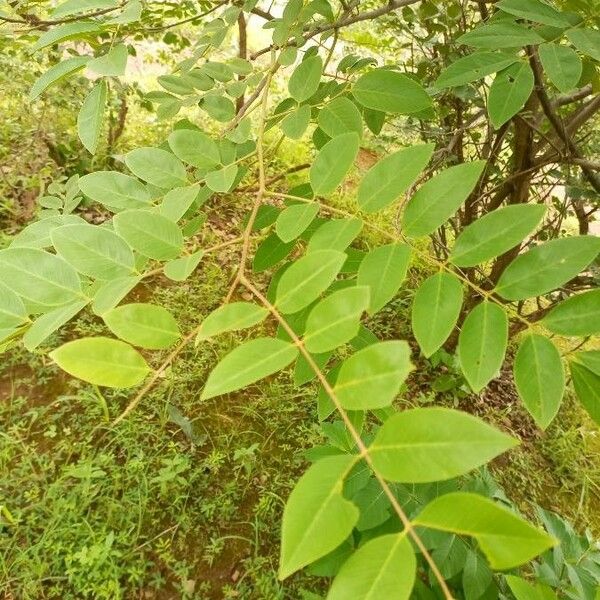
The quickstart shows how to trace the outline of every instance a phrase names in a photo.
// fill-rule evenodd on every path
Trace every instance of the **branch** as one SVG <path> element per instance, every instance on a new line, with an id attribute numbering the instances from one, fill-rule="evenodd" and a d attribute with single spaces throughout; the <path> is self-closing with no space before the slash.
<path id="1" fill-rule="evenodd" d="M 556 113 L 548 96 L 543 83 L 542 70 L 536 51 L 532 47 L 530 58 L 530 62 L 534 75 L 536 93 L 539 99 L 543 110 L 550 123 L 570 154 L 574 157 L 580 159 L 585 158 L 579 150 L 572 138 L 564 123 Z M 585 165 L 579 165 L 585 177 L 596 192 L 600 193 L 600 177 Z M 593 111 L 589 110 L 587 112 L 594 112 L 600 108 L 600 96 L 589 103 L 587 107 L 592 106 Z"/>
<path id="2" fill-rule="evenodd" d="M 32 14 L 26 13 L 21 14 L 21 18 L 19 19 L 2 16 L 0 16 L 0 20 L 9 23 L 32 25 L 35 28 L 45 28 L 49 26 L 63 24 L 100 16 L 113 12 L 122 8 L 125 6 L 125 2 L 123 2 L 117 6 L 75 16 L 67 17 L 62 19 L 50 20 L 43 20 Z"/>
<path id="3" fill-rule="evenodd" d="M 318 34 L 348 26 L 358 22 L 375 19 L 381 16 L 389 13 L 399 8 L 420 2 L 422 0 L 390 0 L 387 4 L 377 9 L 354 15 L 344 17 L 332 23 L 322 23 L 304 34 L 303 39 L 307 41 Z M 270 45 L 252 54 L 249 59 L 253 60 L 279 46 Z M 282 48 L 296 45 L 296 40 L 291 40 L 279 47 Z"/>
<path id="4" fill-rule="evenodd" d="M 338 398 L 334 390 L 312 356 L 306 349 L 303 342 L 272 303 L 249 281 L 244 276 L 241 282 L 263 305 L 273 316 L 290 337 L 292 341 L 314 373 L 340 415 L 354 442 L 359 452 L 359 457 L 363 459 L 369 467 L 404 527 L 404 531 L 412 538 L 425 560 L 428 564 L 444 595 L 447 600 L 453 600 L 453 596 L 437 565 L 395 496 L 388 483 L 376 470 L 368 449 Z"/>

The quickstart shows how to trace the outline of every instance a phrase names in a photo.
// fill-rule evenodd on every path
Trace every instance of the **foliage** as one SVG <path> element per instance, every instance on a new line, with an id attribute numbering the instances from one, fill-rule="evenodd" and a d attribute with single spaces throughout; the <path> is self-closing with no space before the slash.
<path id="1" fill-rule="evenodd" d="M 306 566 L 333 578 L 329 598 L 490 597 L 511 592 L 518 600 L 531 585 L 550 586 L 549 597 L 565 591 L 562 575 L 552 577 L 542 561 L 535 585 L 490 571 L 517 569 L 565 541 L 550 518 L 542 518 L 547 532 L 474 489 L 462 489 L 464 476 L 515 446 L 518 441 L 474 416 L 451 408 L 419 407 L 398 412 L 393 404 L 412 368 L 409 345 L 403 340 L 379 340 L 364 324 L 362 315 L 379 313 L 403 285 L 412 255 L 435 271 L 417 288 L 412 309 L 413 334 L 424 356 L 455 350 L 463 377 L 473 392 L 484 390 L 504 365 L 509 342 L 519 341 L 514 364 L 515 383 L 524 405 L 541 429 L 549 426 L 559 411 L 565 387 L 563 360 L 568 361 L 576 395 L 598 424 L 599 351 L 579 349 L 597 332 L 600 313 L 593 265 L 600 252 L 600 239 L 588 234 L 600 187 L 594 163 L 583 156 L 578 133 L 599 108 L 598 96 L 587 99 L 597 85 L 598 23 L 585 1 L 557 8 L 538 0 L 481 3 L 474 28 L 464 32 L 468 10 L 453 2 L 446 15 L 435 3 L 400 0 L 362 11 L 345 3 L 290 0 L 277 18 L 250 1 L 241 6 L 218 3 L 188 18 L 184 5 L 175 23 L 163 24 L 164 10 L 132 0 L 126 3 L 66 1 L 42 20 L 17 3 L 2 20 L 41 29 L 31 51 L 60 47 L 57 62 L 32 85 L 33 101 L 85 67 L 96 77 L 79 110 L 76 127 L 82 144 L 93 156 L 102 145 L 108 106 L 123 89 L 122 77 L 138 38 L 194 21 L 195 43 L 172 34 L 187 51 L 171 73 L 157 78 L 163 90 L 146 94 L 162 120 L 191 107 L 202 110 L 203 130 L 188 119 L 179 120 L 160 147 L 142 146 L 113 159 L 109 169 L 74 177 L 40 202 L 39 220 L 25 228 L 0 255 L 0 326 L 5 350 L 22 340 L 28 350 L 43 346 L 78 314 L 90 308 L 115 337 L 83 336 L 53 349 L 48 356 L 66 372 L 97 387 L 140 387 L 114 424 L 122 422 L 165 375 L 187 345 L 260 324 L 262 334 L 240 344 L 220 360 L 207 377 L 200 401 L 235 392 L 293 364 L 295 384 L 319 383 L 318 414 L 331 443 L 311 452 L 313 462 L 291 492 L 283 514 L 279 576 L 283 580 Z M 148 302 L 123 302 L 140 281 L 160 275 L 178 282 L 192 277 L 205 256 L 235 245 L 240 247 L 238 263 L 222 305 L 186 333 L 168 309 Z M 348 55 L 332 67 L 339 33 L 354 23 L 382 19 L 400 8 L 416 42 L 424 39 L 442 56 L 429 67 L 395 57 L 392 64 L 375 65 L 370 57 Z M 352 210 L 336 207 L 335 193 L 348 177 L 366 138 L 365 126 L 373 136 L 390 137 L 385 128 L 414 126 L 423 142 L 397 150 L 371 167 L 362 178 Z M 309 171 L 298 186 L 279 191 L 286 174 L 267 176 L 285 138 L 305 141 L 312 126 L 313 157 L 292 171 Z M 207 212 L 217 212 L 228 195 L 250 208 L 241 235 L 211 246 L 205 243 Z M 594 599 L 597 558 L 588 539 L 571 570 L 566 593 Z M 249 55 L 246 46 L 246 18 L 258 14 L 272 31 L 271 44 Z M 93 225 L 75 214 L 83 194 L 114 216 Z M 545 186 L 573 182 L 572 164 L 582 171 L 581 189 L 548 199 Z M 374 230 L 387 241 L 362 250 L 356 242 L 363 230 Z M 239 57 L 222 55 L 234 27 L 239 28 Z M 289 67 L 281 100 L 274 104 L 281 70 Z M 565 350 L 549 333 L 575 338 L 576 345 Z M 561 227 L 571 212 L 576 217 L 578 236 Z M 456 547 L 463 575 L 445 560 Z M 442 32 L 452 41 L 441 52 L 434 38 Z M 377 217 L 390 222 L 397 209 L 396 227 L 381 229 Z M 109 551 L 114 539 L 108 538 L 95 552 Z M 438 132 L 455 131 L 446 144 Z M 273 272 L 267 286 L 261 272 Z M 230 303 L 240 293 L 245 302 Z"/>

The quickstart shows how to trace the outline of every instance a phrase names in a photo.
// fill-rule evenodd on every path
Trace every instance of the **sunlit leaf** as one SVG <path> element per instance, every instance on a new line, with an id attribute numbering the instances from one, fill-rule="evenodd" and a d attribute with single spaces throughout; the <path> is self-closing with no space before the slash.
<path id="1" fill-rule="evenodd" d="M 404 532 L 400 533 L 380 536 L 365 543 L 345 562 L 335 578 L 327 596 L 327 600 L 368 600 L 379 598 L 390 600 L 406 600 L 410 598 L 416 575 L 416 559 L 411 545 Z"/>
<path id="2" fill-rule="evenodd" d="M 79 272 L 94 278 L 105 280 L 132 275 L 134 271 L 135 261 L 133 253 L 128 244 L 119 236 L 108 228 L 85 224 L 74 224 L 55 228 L 51 234 L 52 242 L 58 254 L 74 267 Z"/>
<path id="3" fill-rule="evenodd" d="M 484 421 L 466 413 L 452 409 L 435 407 L 405 410 L 390 417 L 379 430 L 368 450 L 375 469 L 387 480 L 408 483 L 424 483 L 450 479 L 464 474 L 486 463 L 517 444 L 516 440 L 485 423 Z"/>
<path id="4" fill-rule="evenodd" d="M 574 295 L 555 306 L 542 321 L 547 328 L 554 333 L 567 336 L 582 336 L 600 334 L 600 290 L 597 289 Z"/>
<path id="5" fill-rule="evenodd" d="M 461 492 L 457 492 L 440 496 L 428 504 L 416 518 L 415 524 L 474 537 L 494 569 L 509 569 L 527 562 L 556 544 L 556 540 L 544 532 L 534 527 L 518 516 L 483 496 Z"/>
<path id="6" fill-rule="evenodd" d="M 399 392 L 402 384 L 412 368 L 410 360 L 410 350 L 406 341 L 391 340 L 370 345 L 354 354 L 344 361 L 340 369 L 334 390 L 339 401 L 344 408 L 352 410 L 362 410 L 380 408 L 390 405 Z"/>
<path id="7" fill-rule="evenodd" d="M 387 69 L 375 69 L 361 76 L 352 88 L 352 94 L 360 104 L 370 109 L 388 113 L 405 114 L 417 113 L 430 108 L 432 104 L 430 97 L 419 83 L 406 75 Z"/>
<path id="8" fill-rule="evenodd" d="M 139 352 L 123 341 L 102 337 L 86 337 L 66 343 L 49 354 L 52 360 L 62 369 L 71 375 L 89 383 L 106 387 L 125 388 L 137 385 L 145 379 L 150 370 L 146 362 Z"/>
<path id="9" fill-rule="evenodd" d="M 359 518 L 359 510 L 353 503 L 344 498 L 343 493 L 344 480 L 355 463 L 355 457 L 348 455 L 341 455 L 322 459 L 310 467 L 295 486 L 286 503 L 283 514 L 281 552 L 279 578 L 284 579 L 298 570 L 332 551 L 348 537 Z"/>
<path id="10" fill-rule="evenodd" d="M 120 213 L 114 217 L 113 222 L 117 233 L 133 248 L 145 256 L 159 260 L 175 258 L 179 255 L 183 247 L 183 236 L 179 227 L 169 219 L 157 213 L 146 210 L 128 210 Z"/>

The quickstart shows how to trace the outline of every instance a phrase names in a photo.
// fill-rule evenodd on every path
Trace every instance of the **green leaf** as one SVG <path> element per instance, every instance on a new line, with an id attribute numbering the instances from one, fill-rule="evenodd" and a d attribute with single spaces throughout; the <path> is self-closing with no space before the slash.
<path id="1" fill-rule="evenodd" d="M 544 532 L 534 527 L 521 518 L 483 496 L 461 492 L 455 492 L 438 497 L 427 505 L 418 516 L 414 523 L 422 526 L 474 537 L 478 542 L 493 569 L 500 570 L 513 568 L 525 563 L 556 544 L 556 540 Z"/>
<path id="2" fill-rule="evenodd" d="M 551 240 L 541 244 L 522 254 L 512 261 L 502 274 L 494 291 L 508 300 L 522 300 L 544 294 L 553 290 L 562 285 L 577 275 L 593 261 L 600 251 L 600 239 L 593 236 L 582 235 Z"/>
<path id="3" fill-rule="evenodd" d="M 573 359 L 584 366 L 593 373 L 600 376 L 600 350 L 592 350 L 588 351 L 578 352 L 573 355 Z"/>
<path id="4" fill-rule="evenodd" d="M 423 144 L 402 149 L 378 161 L 365 175 L 359 184 L 357 199 L 360 209 L 368 213 L 373 213 L 386 207 L 399 198 L 416 180 L 428 163 L 433 153 L 434 144 Z"/>
<path id="5" fill-rule="evenodd" d="M 135 267 L 134 255 L 129 246 L 124 240 L 108 228 L 86 224 L 74 224 L 55 228 L 51 234 L 52 242 L 58 254 L 63 258 L 79 272 L 94 278 L 106 280 L 132 275 Z"/>
<path id="6" fill-rule="evenodd" d="M 455 276 L 448 273 L 440 272 L 428 278 L 419 286 L 413 301 L 411 317 L 411 322 L 414 335 L 424 355 L 429 357 L 438 350 L 447 339 L 453 330 L 458 320 L 463 302 L 463 291 L 461 282 Z"/>
<path id="7" fill-rule="evenodd" d="M 590 416 L 596 424 L 600 425 L 600 375 L 589 369 L 578 361 L 574 360 L 569 362 L 571 376 L 576 394 L 582 404 Z"/>
<path id="8" fill-rule="evenodd" d="M 87 37 L 87 34 L 95 34 L 102 30 L 99 23 L 91 21 L 76 21 L 59 25 L 52 27 L 40 36 L 30 49 L 31 53 L 44 48 L 67 40 L 79 38 Z"/>
<path id="9" fill-rule="evenodd" d="M 75 215 L 58 215 L 47 217 L 33 222 L 22 230 L 16 235 L 12 239 L 10 247 L 23 247 L 43 249 L 52 246 L 51 236 L 51 232 L 58 227 L 69 224 L 85 224 L 86 221 Z"/>
<path id="10" fill-rule="evenodd" d="M 533 30 L 523 26 L 513 21 L 500 21 L 491 23 L 480 25 L 459 37 L 456 42 L 478 48 L 490 49 L 509 48 L 520 47 L 530 45 L 536 45 L 541 43 L 545 40 Z"/>
<path id="11" fill-rule="evenodd" d="M 27 302 L 28 301 L 36 305 L 57 306 L 72 302 L 81 298 L 81 284 L 78 274 L 68 263 L 58 256 L 41 250 L 30 248 L 9 248 L 0 251 L 0 279 Z"/>
<path id="12" fill-rule="evenodd" d="M 293 344 L 278 339 L 262 337 L 247 342 L 237 347 L 223 358 L 211 372 L 201 396 L 202 401 L 243 388 L 284 368 L 292 362 L 298 355 L 298 348 Z"/>
<path id="13" fill-rule="evenodd" d="M 546 429 L 558 412 L 563 396 L 565 388 L 565 376 L 560 354 L 552 342 L 545 337 L 537 334 L 530 334 L 524 338 L 520 345 L 515 358 L 514 367 L 514 378 L 517 390 L 526 408 L 541 429 Z"/>
<path id="14" fill-rule="evenodd" d="M 319 127 L 328 135 L 332 138 L 350 132 L 355 132 L 362 138 L 363 126 L 362 118 L 358 109 L 354 103 L 346 97 L 340 96 L 327 103 L 320 112 L 318 118 Z"/>
<path id="15" fill-rule="evenodd" d="M 405 278 L 410 258 L 410 247 L 404 244 L 396 243 L 377 247 L 369 252 L 360 263 L 357 275 L 357 285 L 362 286 L 368 286 L 370 290 L 370 300 L 368 310 L 369 314 L 373 315 L 386 305 L 395 295 Z"/>
<path id="16" fill-rule="evenodd" d="M 291 242 L 297 238 L 307 229 L 319 212 L 319 204 L 315 203 L 308 203 L 289 206 L 281 212 L 277 218 L 275 230 L 279 238 L 284 242 Z"/>
<path id="17" fill-rule="evenodd" d="M 583 293 L 574 295 L 563 301 L 552 309 L 542 322 L 552 333 L 568 336 L 578 336 L 582 337 L 590 335 L 600 334 L 600 288 Z"/>
<path id="18" fill-rule="evenodd" d="M 451 167 L 439 173 L 422 185 L 406 205 L 403 217 L 403 229 L 405 234 L 411 237 L 416 237 L 430 234 L 447 221 L 458 209 L 474 189 L 487 162 L 480 160 L 461 164 Z"/>
<path id="19" fill-rule="evenodd" d="M 276 305 L 281 312 L 285 314 L 295 313 L 312 303 L 326 290 L 336 277 L 346 259 L 346 254 L 332 250 L 319 250 L 306 255 L 293 263 L 282 275 L 277 288 Z"/>
<path id="20" fill-rule="evenodd" d="M 139 0 L 129 0 L 125 6 L 124 10 L 120 14 L 108 21 L 109 24 L 128 24 L 139 20 L 141 16 L 143 7 Z"/>
<path id="21" fill-rule="evenodd" d="M 283 512 L 281 551 L 279 578 L 283 579 L 335 549 L 349 536 L 359 517 L 359 510 L 353 503 L 345 499 L 343 495 L 344 480 L 354 465 L 356 457 L 348 455 L 342 455 L 324 458 L 313 464 L 297 483 L 287 501 Z"/>
<path id="22" fill-rule="evenodd" d="M 224 123 L 229 121 L 235 117 L 235 105 L 227 98 L 217 95 L 205 95 L 200 105 L 213 119 Z"/>
<path id="23" fill-rule="evenodd" d="M 91 60 L 87 65 L 88 69 L 101 76 L 120 76 L 124 74 L 126 69 L 128 54 L 127 47 L 123 44 L 116 44 L 110 48 L 107 53 Z"/>
<path id="24" fill-rule="evenodd" d="M 336 137 L 327 142 L 320 150 L 314 160 L 309 172 L 309 177 L 312 188 L 315 195 L 327 195 L 332 193 L 343 180 L 354 162 L 359 151 L 359 138 L 356 133 L 350 132 Z"/>
<path id="25" fill-rule="evenodd" d="M 33 101 L 52 85 L 80 70 L 85 66 L 89 59 L 87 56 L 75 56 L 62 61 L 54 65 L 39 77 L 33 84 L 29 93 L 29 101 Z"/>
<path id="26" fill-rule="evenodd" d="M 161 306 L 145 303 L 130 303 L 118 307 L 106 312 L 102 316 L 106 324 L 114 335 L 133 345 L 148 349 L 162 349 L 170 347 L 180 338 L 181 334 L 177 322 L 170 312 Z"/>
<path id="27" fill-rule="evenodd" d="M 3 330 L 15 328 L 27 323 L 28 319 L 28 315 L 27 310 L 23 302 L 16 292 L 9 288 L 6 284 L 0 283 L 0 329 Z"/>
<path id="28" fill-rule="evenodd" d="M 473 391 L 478 392 L 498 373 L 503 363 L 506 350 L 508 335 L 508 321 L 506 313 L 503 308 L 490 301 L 483 301 L 472 310 L 465 319 L 459 336 L 458 351 L 462 372 Z"/>
<path id="29" fill-rule="evenodd" d="M 566 33 L 568 39 L 580 52 L 592 58 L 597 61 L 600 61 L 600 31 L 584 28 L 569 29 Z"/>
<path id="30" fill-rule="evenodd" d="M 363 223 L 361 219 L 355 218 L 349 218 L 345 219 L 334 219 L 328 220 L 317 228 L 315 232 L 311 235 L 307 248 L 307 253 L 322 250 L 331 250 L 344 251 L 359 234 L 362 229 Z"/>
<path id="31" fill-rule="evenodd" d="M 335 578 L 327 596 L 327 600 L 372 600 L 376 599 L 397 600 L 408 600 L 411 596 L 416 574 L 416 559 L 411 545 L 407 538 L 406 532 L 397 534 L 383 535 L 366 542 L 345 562 Z"/>
<path id="32" fill-rule="evenodd" d="M 452 409 L 435 407 L 409 409 L 395 414 L 386 420 L 368 450 L 375 469 L 387 480 L 405 483 L 425 483 L 450 479 L 464 474 L 488 462 L 519 443 L 515 439 L 490 426 L 480 419 L 466 413 Z"/>
<path id="33" fill-rule="evenodd" d="M 538 23 L 560 28 L 570 26 L 570 22 L 566 15 L 558 11 L 546 3 L 539 0 L 503 0 L 495 5 L 496 7 L 507 13 Z"/>
<path id="34" fill-rule="evenodd" d="M 369 303 L 369 287 L 360 286 L 338 290 L 319 302 L 312 310 L 308 316 L 304 338 L 306 349 L 312 353 L 323 353 L 334 349 L 348 342 L 358 334 L 361 313 L 365 311 Z"/>
<path id="35" fill-rule="evenodd" d="M 281 129 L 286 136 L 291 139 L 300 139 L 305 132 L 310 122 L 311 114 L 311 106 L 307 104 L 298 107 L 284 117 L 280 125 Z"/>
<path id="36" fill-rule="evenodd" d="M 302 61 L 295 69 L 288 81 L 288 90 L 291 96 L 300 103 L 308 99 L 317 91 L 322 73 L 323 67 L 322 59 L 318 56 L 312 56 Z"/>
<path id="37" fill-rule="evenodd" d="M 54 9 L 51 14 L 53 19 L 59 19 L 67 16 L 84 12 L 90 12 L 117 7 L 119 4 L 118 0 L 66 0 Z"/>
<path id="38" fill-rule="evenodd" d="M 174 281 L 184 281 L 189 277 L 198 266 L 204 255 L 204 251 L 200 250 L 194 253 L 172 260 L 165 264 L 164 269 L 165 276 Z"/>
<path id="39" fill-rule="evenodd" d="M 536 229 L 546 212 L 545 206 L 541 204 L 521 204 L 507 206 L 493 211 L 476 220 L 462 231 L 456 240 L 449 259 L 454 264 L 461 267 L 470 267 L 475 266 L 494 258 L 514 247 Z"/>
<path id="40" fill-rule="evenodd" d="M 416 113 L 432 108 L 432 102 L 424 88 L 415 80 L 403 74 L 386 69 L 375 69 L 361 76 L 354 85 L 352 89 L 352 94 L 361 105 L 367 108 L 388 113 L 401 114 L 409 114 Z"/>
<path id="41" fill-rule="evenodd" d="M 133 290 L 138 283 L 142 280 L 142 276 L 133 276 L 129 277 L 125 277 L 106 282 L 96 292 L 93 300 L 92 309 L 95 314 L 100 316 L 115 307 L 127 294 Z"/>
<path id="42" fill-rule="evenodd" d="M 555 43 L 549 42 L 539 46 L 538 50 L 540 60 L 546 74 L 550 80 L 560 91 L 565 93 L 574 89 L 577 85 L 582 75 L 583 65 L 579 56 L 572 48 Z"/>
<path id="43" fill-rule="evenodd" d="M 162 149 L 149 147 L 145 147 L 136 149 L 126 154 L 124 159 L 127 166 L 137 177 L 157 187 L 168 189 L 175 187 L 184 186 L 187 184 L 187 176 L 184 165 L 172 154 Z"/>
<path id="44" fill-rule="evenodd" d="M 547 586 L 540 583 L 532 584 L 521 578 L 513 575 L 504 575 L 511 591 L 517 600 L 557 600 L 556 594 Z"/>
<path id="45" fill-rule="evenodd" d="M 294 241 L 287 243 L 282 242 L 280 238 L 273 232 L 259 245 L 254 256 L 252 267 L 254 272 L 258 273 L 266 270 L 278 263 L 291 253 L 295 245 Z"/>
<path id="46" fill-rule="evenodd" d="M 146 210 L 128 210 L 115 215 L 113 222 L 117 233 L 133 248 L 145 256 L 158 260 L 165 260 L 175 258 L 182 252 L 184 240 L 181 230 L 174 222 L 160 214 Z"/>
<path id="47" fill-rule="evenodd" d="M 204 133 L 196 130 L 181 129 L 173 131 L 169 136 L 168 141 L 170 147 L 178 158 L 187 164 L 203 169 L 211 169 L 219 165 L 221 161 L 218 144 Z"/>
<path id="48" fill-rule="evenodd" d="M 268 312 L 265 308 L 249 302 L 233 302 L 221 306 L 209 314 L 203 321 L 200 326 L 196 339 L 196 345 L 201 341 L 229 331 L 235 331 L 251 327 L 263 321 L 267 317 Z"/>
<path id="49" fill-rule="evenodd" d="M 226 193 L 231 189 L 236 179 L 238 171 L 238 166 L 235 164 L 230 164 L 220 169 L 207 173 L 205 177 L 206 185 L 212 190 L 218 193 Z"/>
<path id="50" fill-rule="evenodd" d="M 59 307 L 38 317 L 26 332 L 23 337 L 23 343 L 26 349 L 31 352 L 41 344 L 53 333 L 69 321 L 83 309 L 90 301 L 89 300 L 79 300 L 67 305 Z"/>
<path id="51" fill-rule="evenodd" d="M 455 61 L 442 71 L 435 83 L 436 88 L 457 87 L 475 81 L 504 69 L 519 60 L 519 56 L 501 52 L 482 51 L 473 53 L 466 56 Z"/>
<path id="52" fill-rule="evenodd" d="M 180 220 L 190 208 L 201 192 L 207 193 L 206 188 L 202 188 L 197 184 L 188 186 L 175 188 L 166 193 L 162 202 L 158 208 L 159 213 L 174 222 Z"/>
<path id="53" fill-rule="evenodd" d="M 78 114 L 77 123 L 79 137 L 84 146 L 91 154 L 95 154 L 100 139 L 107 97 L 107 86 L 105 81 L 102 80 L 94 86 L 89 94 L 85 99 Z"/>
<path id="54" fill-rule="evenodd" d="M 528 62 L 519 62 L 498 73 L 495 78 L 490 89 L 488 100 L 488 112 L 492 123 L 496 129 L 508 121 L 524 107 L 533 90 L 534 84 L 534 77 L 533 72 Z"/>
<path id="55" fill-rule="evenodd" d="M 71 375 L 82 380 L 95 385 L 118 388 L 125 388 L 135 386 L 142 382 L 150 371 L 149 367 L 143 357 L 133 348 L 125 342 L 105 337 L 87 337 L 66 343 L 55 350 L 49 355 L 59 367 Z"/>
<path id="56" fill-rule="evenodd" d="M 89 198 L 106 206 L 111 209 L 120 210 L 138 208 L 150 205 L 151 197 L 145 186 L 135 178 L 115 171 L 98 171 L 79 178 L 78 183 L 80 190 Z"/>
<path id="57" fill-rule="evenodd" d="M 410 360 L 410 349 L 405 341 L 394 340 L 375 343 L 357 352 L 344 361 L 340 369 L 334 390 L 341 405 L 345 408 L 351 410 L 361 410 L 382 408 L 390 405 L 399 392 L 402 385 L 412 368 Z"/>

